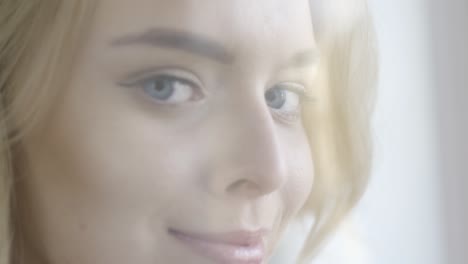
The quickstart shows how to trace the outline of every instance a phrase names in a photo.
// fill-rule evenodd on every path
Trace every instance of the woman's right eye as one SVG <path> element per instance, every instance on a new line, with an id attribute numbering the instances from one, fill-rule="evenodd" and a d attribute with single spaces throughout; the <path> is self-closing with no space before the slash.
<path id="1" fill-rule="evenodd" d="M 181 78 L 169 75 L 159 75 L 154 77 L 145 79 L 145 80 L 139 82 L 139 85 L 143 90 L 146 94 L 159 103 L 168 104 L 178 104 L 190 101 L 200 100 L 200 91 L 198 86 L 192 82 Z"/>
<path id="2" fill-rule="evenodd" d="M 140 89 L 143 91 L 145 96 L 149 96 L 151 100 L 159 104 L 173 105 L 196 101 L 203 99 L 204 94 L 199 83 L 191 79 L 197 79 L 191 75 L 192 74 L 177 70 L 176 73 L 145 74 L 145 77 L 133 78 L 131 80 L 118 83 L 125 87 Z M 185 76 L 187 77 L 180 77 Z"/>

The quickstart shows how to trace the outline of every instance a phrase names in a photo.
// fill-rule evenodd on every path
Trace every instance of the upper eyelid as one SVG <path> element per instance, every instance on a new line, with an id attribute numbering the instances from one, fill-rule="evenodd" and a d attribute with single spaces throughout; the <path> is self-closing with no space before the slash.
<path id="1" fill-rule="evenodd" d="M 155 68 L 151 68 L 140 71 L 134 72 L 128 75 L 123 81 L 119 82 L 119 84 L 125 86 L 129 86 L 142 83 L 143 82 L 148 81 L 155 78 L 165 76 L 177 79 L 190 84 L 196 86 L 201 89 L 204 85 L 198 75 L 189 70 L 184 69 L 179 67 L 157 67 Z"/>
<path id="2" fill-rule="evenodd" d="M 285 82 L 280 82 L 274 85 L 269 88 L 270 89 L 280 86 L 286 86 L 290 85 L 290 87 L 285 87 L 285 89 L 290 91 L 295 92 L 299 95 L 302 103 L 308 103 L 312 102 L 312 103 L 317 101 L 316 95 L 312 94 L 311 89 L 309 88 L 304 84 L 300 82 L 288 81 L 283 81 Z M 291 88 L 291 87 L 295 87 L 296 88 Z M 302 88 L 297 88 L 300 87 Z"/>
<path id="3" fill-rule="evenodd" d="M 299 82 L 287 81 L 283 81 L 285 82 L 279 82 L 273 85 L 270 89 L 272 88 L 279 87 L 284 87 L 289 90 L 293 90 L 300 91 L 304 90 L 305 91 L 307 89 L 305 84 L 303 84 Z"/>
<path id="4" fill-rule="evenodd" d="M 293 82 L 280 82 L 270 87 L 269 89 L 273 89 L 279 87 L 284 89 L 295 93 L 302 97 L 307 95 L 307 90 L 306 86 L 299 83 Z"/>
<path id="5" fill-rule="evenodd" d="M 199 85 L 194 82 L 193 81 L 186 78 L 170 74 L 160 73 L 161 74 L 157 74 L 151 75 L 136 82 L 136 83 L 141 84 L 142 84 L 148 81 L 155 80 L 162 77 L 171 78 L 179 82 L 185 83 L 195 87 L 200 88 Z"/>

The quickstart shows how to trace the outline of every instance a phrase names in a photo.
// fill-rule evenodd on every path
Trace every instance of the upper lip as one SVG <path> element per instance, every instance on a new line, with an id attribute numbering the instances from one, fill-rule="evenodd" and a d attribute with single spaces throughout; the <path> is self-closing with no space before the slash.
<path id="1" fill-rule="evenodd" d="M 236 246 L 241 246 L 245 247 L 254 245 L 263 244 L 263 241 L 269 230 L 264 229 L 260 229 L 255 231 L 239 230 L 227 232 L 219 233 L 201 233 L 185 231 L 182 231 L 170 228 L 169 232 L 176 235 L 181 235 L 190 237 L 194 239 L 208 241 L 206 242 L 225 244 Z"/>

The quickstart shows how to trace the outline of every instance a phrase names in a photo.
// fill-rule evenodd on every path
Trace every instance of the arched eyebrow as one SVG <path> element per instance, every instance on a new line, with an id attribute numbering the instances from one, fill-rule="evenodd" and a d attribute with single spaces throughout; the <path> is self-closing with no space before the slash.
<path id="1" fill-rule="evenodd" d="M 111 46 L 142 45 L 157 46 L 165 48 L 177 49 L 196 54 L 215 61 L 222 64 L 230 64 L 234 63 L 234 56 L 225 48 L 220 44 L 206 37 L 187 32 L 165 29 L 153 28 L 139 34 L 132 34 L 117 38 L 111 42 Z"/>
<path id="2" fill-rule="evenodd" d="M 161 28 L 152 28 L 142 33 L 131 34 L 119 37 L 111 41 L 110 45 L 114 47 L 118 46 L 137 45 L 147 45 L 180 50 L 195 54 L 204 57 L 222 64 L 233 64 L 235 61 L 235 56 L 231 53 L 221 44 L 204 36 L 188 32 L 174 30 Z M 315 48 L 296 53 L 289 62 L 284 66 L 293 67 L 304 67 L 316 63 L 318 58 L 318 53 Z"/>

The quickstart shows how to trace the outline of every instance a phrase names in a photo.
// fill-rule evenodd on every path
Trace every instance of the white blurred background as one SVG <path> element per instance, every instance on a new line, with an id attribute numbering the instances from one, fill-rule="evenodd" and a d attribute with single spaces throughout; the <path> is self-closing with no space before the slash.
<path id="1" fill-rule="evenodd" d="M 375 163 L 371 182 L 367 193 L 354 213 L 313 264 L 468 264 L 468 205 L 468 97 L 468 0 L 369 0 L 376 24 L 380 51 L 380 76 L 377 107 L 374 118 L 375 148 Z M 285 251 L 276 258 L 274 263 L 292 263 L 290 256 L 296 252 L 304 229 L 294 227 L 285 242 Z"/>

